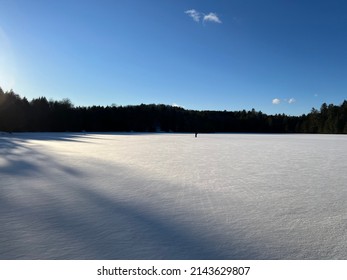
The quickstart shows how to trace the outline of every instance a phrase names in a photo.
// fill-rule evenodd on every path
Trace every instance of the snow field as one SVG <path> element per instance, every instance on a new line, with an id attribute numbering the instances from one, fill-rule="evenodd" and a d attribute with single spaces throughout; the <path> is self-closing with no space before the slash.
<path id="1" fill-rule="evenodd" d="M 0 137 L 0 259 L 347 259 L 347 135 L 199 134 L 198 138 L 194 138 L 194 134 L 119 134 L 26 133 Z"/>

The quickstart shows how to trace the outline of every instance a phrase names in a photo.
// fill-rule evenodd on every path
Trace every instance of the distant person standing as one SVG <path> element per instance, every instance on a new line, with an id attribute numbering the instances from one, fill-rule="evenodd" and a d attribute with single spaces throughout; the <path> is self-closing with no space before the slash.
<path id="1" fill-rule="evenodd" d="M 195 138 L 197 138 L 198 133 L 196 131 L 195 134 Z"/>

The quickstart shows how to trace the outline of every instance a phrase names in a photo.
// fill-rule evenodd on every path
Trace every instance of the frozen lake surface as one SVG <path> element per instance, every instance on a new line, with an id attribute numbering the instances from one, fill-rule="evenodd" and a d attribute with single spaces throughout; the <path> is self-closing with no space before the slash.
<path id="1" fill-rule="evenodd" d="M 88 134 L 51 133 L 27 134 L 0 135 L 0 259 L 347 259 L 347 135 L 266 135 L 244 134 L 199 134 L 198 139 L 192 134 Z"/>

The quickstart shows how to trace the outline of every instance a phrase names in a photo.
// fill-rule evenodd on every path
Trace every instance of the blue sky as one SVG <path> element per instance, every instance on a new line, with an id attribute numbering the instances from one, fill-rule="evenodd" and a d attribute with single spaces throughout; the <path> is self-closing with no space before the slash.
<path id="1" fill-rule="evenodd" d="M 59 0 L 0 0 L 0 86 L 5 90 L 13 89 L 17 93 L 30 99 L 41 96 L 58 100 L 68 98 L 77 106 L 118 104 L 123 105 L 147 103 L 176 104 L 188 109 L 238 110 L 254 108 L 268 114 L 283 113 L 293 115 L 308 113 L 312 107 L 320 108 L 322 102 L 340 104 L 347 96 L 347 2 L 342 0 L 311 1 L 303 0 L 160 0 Z"/>

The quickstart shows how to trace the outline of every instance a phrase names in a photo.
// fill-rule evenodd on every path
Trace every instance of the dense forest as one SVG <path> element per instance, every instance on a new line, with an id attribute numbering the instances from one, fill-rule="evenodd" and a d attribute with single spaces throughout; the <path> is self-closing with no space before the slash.
<path id="1" fill-rule="evenodd" d="M 289 116 L 282 114 L 268 115 L 256 110 L 247 111 L 205 111 L 187 110 L 179 107 L 157 104 L 130 106 L 107 106 L 75 107 L 68 98 L 60 101 L 48 100 L 44 97 L 37 98 L 30 101 L 17 95 L 12 91 L 4 92 L 0 87 L 0 131 L 15 132 L 63 132 L 67 131 L 74 132 L 86 131 L 91 132 L 160 132 L 237 132 L 270 133 L 347 133 L 347 99 L 340 106 L 324 103 L 319 110 L 314 108 L 307 114 L 300 116 Z"/>

